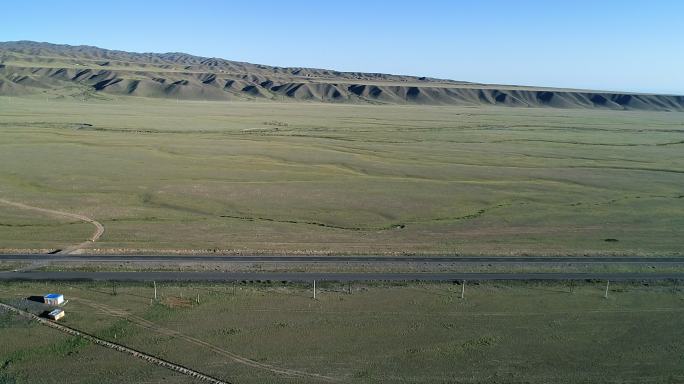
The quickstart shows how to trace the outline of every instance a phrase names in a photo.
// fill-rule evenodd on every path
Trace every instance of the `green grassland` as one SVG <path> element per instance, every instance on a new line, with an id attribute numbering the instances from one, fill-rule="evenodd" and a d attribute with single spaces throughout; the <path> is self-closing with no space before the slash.
<path id="1" fill-rule="evenodd" d="M 51 97 L 0 98 L 0 197 L 30 205 L 83 214 L 100 221 L 106 229 L 94 252 L 177 250 L 187 252 L 322 253 L 604 254 L 665 255 L 682 253 L 684 237 L 684 113 L 474 107 L 339 105 L 335 104 L 178 101 L 104 96 L 83 101 Z M 0 206 L 0 249 L 55 249 L 89 238 L 92 225 Z"/>
<path id="2" fill-rule="evenodd" d="M 117 352 L 94 345 L 82 339 L 69 336 L 0 310 L 0 384 L 73 382 L 84 383 L 109 383 L 132 382 L 159 383 L 189 383 L 186 377 Z"/>
<path id="3" fill-rule="evenodd" d="M 53 291 L 63 292 L 68 300 L 64 324 L 235 383 L 258 383 L 325 382 L 315 376 L 293 377 L 270 369 L 288 369 L 350 383 L 487 383 L 498 382 L 553 383 L 663 383 L 684 381 L 684 330 L 681 326 L 684 301 L 681 290 L 674 291 L 672 283 L 649 284 L 613 283 L 607 299 L 603 298 L 603 282 L 582 282 L 572 287 L 562 283 L 469 283 L 461 300 L 459 284 L 353 284 L 353 294 L 347 292 L 348 286 L 330 283 L 322 286 L 315 301 L 308 286 L 292 284 L 191 284 L 158 284 L 159 301 L 154 302 L 151 284 L 119 285 L 113 290 L 111 283 L 3 283 L 0 287 L 0 301 L 17 305 L 22 297 Z M 138 381 L 161 382 L 162 375 L 173 376 L 154 366 L 143 367 L 143 363 L 26 321 L 0 314 L 0 376 L 20 382 L 37 382 L 44 372 L 34 368 L 49 356 L 54 379 L 72 382 L 110 382 L 107 372 L 122 380 L 140 374 Z M 235 361 L 238 356 L 263 365 L 257 367 Z M 88 375 L 73 375 L 86 370 L 84 360 L 88 360 Z M 202 346 L 193 340 L 212 344 Z"/>

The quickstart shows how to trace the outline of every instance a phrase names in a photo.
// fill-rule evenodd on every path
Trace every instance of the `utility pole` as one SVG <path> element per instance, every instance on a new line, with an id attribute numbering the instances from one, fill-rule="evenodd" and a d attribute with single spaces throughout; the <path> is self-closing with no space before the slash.
<path id="1" fill-rule="evenodd" d="M 463 299 L 464 299 L 464 295 L 466 282 L 467 281 L 463 280 L 462 285 L 462 289 L 460 298 Z"/>
<path id="2" fill-rule="evenodd" d="M 574 282 L 575 284 L 574 280 L 571 280 L 570 283 L 570 293 L 574 293 Z"/>
<path id="3" fill-rule="evenodd" d="M 154 291 L 154 299 L 156 302 L 157 298 L 157 290 L 156 283 L 157 282 L 153 281 Z"/>
<path id="4" fill-rule="evenodd" d="M 607 283 L 605 291 L 604 298 L 607 299 L 608 297 L 609 285 L 610 283 L 608 279 L 607 282 Z"/>
<path id="5" fill-rule="evenodd" d="M 314 279 L 313 284 L 313 298 L 315 301 L 316 297 L 316 282 Z"/>

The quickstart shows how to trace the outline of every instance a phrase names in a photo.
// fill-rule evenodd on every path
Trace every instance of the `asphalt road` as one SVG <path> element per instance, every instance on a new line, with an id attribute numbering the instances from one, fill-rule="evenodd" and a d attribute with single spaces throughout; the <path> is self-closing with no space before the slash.
<path id="1" fill-rule="evenodd" d="M 10 281 L 15 280 L 84 280 L 107 281 L 227 281 L 287 281 L 292 282 L 329 281 L 453 281 L 544 280 L 560 281 L 565 280 L 600 280 L 625 281 L 684 280 L 684 273 L 317 273 L 271 273 L 249 272 L 81 272 L 75 271 L 53 272 L 30 271 L 28 272 L 0 272 L 0 280 Z"/>
<path id="2" fill-rule="evenodd" d="M 582 264 L 657 264 L 684 264 L 684 257 L 517 257 L 499 256 L 491 257 L 431 256 L 427 257 L 403 256 L 258 256 L 182 255 L 70 255 L 48 254 L 0 254 L 0 261 L 40 262 L 141 262 L 177 264 L 184 263 L 329 263 L 460 263 L 469 264 L 474 263 L 497 264 L 541 264 L 545 263 Z"/>
<path id="3" fill-rule="evenodd" d="M 152 271 L 128 272 L 35 271 L 29 269 L 25 271 L 12 271 L 0 272 L 0 280 L 98 280 L 121 281 L 274 281 L 420 281 L 495 280 L 584 280 L 588 279 L 611 280 L 675 280 L 684 279 L 684 273 L 485 273 L 336 273 L 332 272 L 290 273 L 245 272 L 158 272 Z M 198 264 L 209 263 L 386 263 L 431 263 L 511 265 L 574 264 L 599 264 L 622 265 L 626 264 L 665 265 L 684 265 L 684 257 L 508 257 L 504 256 L 490 257 L 462 257 L 458 256 L 440 257 L 384 256 L 231 256 L 209 255 L 52 255 L 39 254 L 9 255 L 0 255 L 0 261 L 24 262 L 57 264 L 62 263 L 119 263 L 123 262 L 140 263 L 158 263 L 168 265 L 194 263 Z"/>

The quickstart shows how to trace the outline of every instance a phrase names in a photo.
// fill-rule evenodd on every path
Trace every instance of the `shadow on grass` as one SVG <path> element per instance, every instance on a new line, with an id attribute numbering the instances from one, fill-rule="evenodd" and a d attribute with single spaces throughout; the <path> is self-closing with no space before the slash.
<path id="1" fill-rule="evenodd" d="M 44 299 L 43 296 L 37 296 L 33 295 L 28 297 L 27 296 L 26 300 L 35 302 L 40 303 L 44 303 Z"/>

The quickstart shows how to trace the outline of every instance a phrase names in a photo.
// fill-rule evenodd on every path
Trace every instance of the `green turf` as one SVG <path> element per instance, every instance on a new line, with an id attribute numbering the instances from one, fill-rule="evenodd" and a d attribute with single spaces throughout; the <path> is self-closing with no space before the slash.
<path id="1" fill-rule="evenodd" d="M 349 383 L 486 383 L 497 382 L 554 383 L 660 383 L 684 381 L 684 332 L 681 326 L 684 301 L 681 290 L 674 292 L 672 283 L 650 284 L 612 283 L 608 298 L 604 299 L 604 282 L 584 282 L 571 286 L 559 283 L 468 283 L 464 299 L 460 299 L 460 285 L 442 284 L 353 285 L 353 294 L 345 293 L 349 286 L 329 283 L 320 286 L 316 301 L 311 298 L 310 286 L 267 284 L 216 285 L 212 284 L 179 285 L 158 283 L 159 302 L 152 303 L 152 284 L 117 285 L 114 291 L 111 284 L 2 283 L 0 301 L 16 304 L 21 297 L 52 291 L 63 292 L 67 299 L 65 324 L 236 383 L 261 383 L 322 382 L 313 378 L 294 378 L 237 362 L 217 352 L 216 348 L 273 367 L 324 375 Z M 0 339 L 21 341 L 6 343 L 0 360 L 25 353 L 3 373 L 16 377 L 36 377 L 32 367 L 40 361 L 42 354 L 19 352 L 33 345 L 56 353 L 58 362 L 70 367 L 95 346 L 83 346 L 53 331 L 20 322 L 11 324 L 20 334 L 0 326 Z M 162 330 L 153 330 L 100 309 L 104 307 L 146 321 Z M 101 367 L 117 365 L 101 356 L 91 354 L 90 369 L 97 373 Z M 152 382 L 161 373 L 140 369 Z M 187 337 L 212 344 L 208 347 L 187 341 Z M 73 374 L 68 381 L 79 382 Z M 200 294 L 200 304 L 193 302 Z M 72 349 L 82 351 L 71 355 Z"/>
<path id="2" fill-rule="evenodd" d="M 89 215 L 103 223 L 107 231 L 96 247 L 102 251 L 168 250 L 281 253 L 403 253 L 530 254 L 681 254 L 684 244 L 684 120 L 682 113 L 503 108 L 344 105 L 305 103 L 178 102 L 130 97 L 83 101 L 49 98 L 0 98 L 0 197 L 32 205 Z M 57 248 L 87 239 L 92 231 L 90 226 L 0 206 L 0 249 Z"/>

